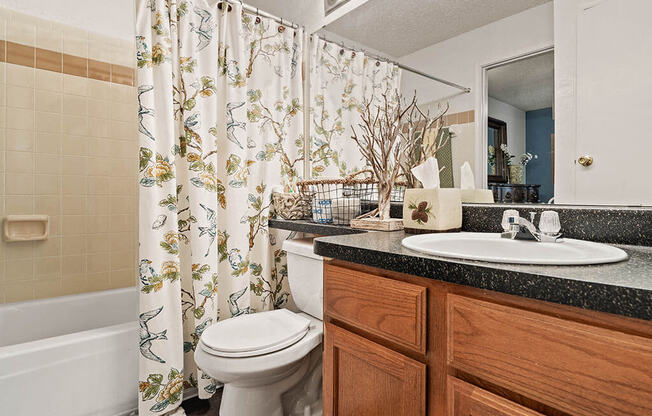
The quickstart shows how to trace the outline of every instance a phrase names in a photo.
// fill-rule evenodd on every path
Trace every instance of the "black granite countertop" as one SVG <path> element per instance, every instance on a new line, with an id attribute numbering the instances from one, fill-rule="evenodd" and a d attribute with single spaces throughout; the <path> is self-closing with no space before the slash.
<path id="1" fill-rule="evenodd" d="M 316 238 L 314 244 L 314 252 L 320 255 L 388 270 L 509 294 L 652 321 L 652 247 L 617 245 L 629 254 L 629 260 L 613 264 L 578 266 L 546 266 L 503 264 L 435 257 L 406 249 L 401 244 L 402 239 L 407 236 L 403 231 L 344 235 Z"/>

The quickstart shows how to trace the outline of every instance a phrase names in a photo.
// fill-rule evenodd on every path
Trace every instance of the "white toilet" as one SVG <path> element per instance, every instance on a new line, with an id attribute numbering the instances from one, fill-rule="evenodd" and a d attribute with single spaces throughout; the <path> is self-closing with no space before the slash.
<path id="1" fill-rule="evenodd" d="M 287 251 L 288 279 L 294 301 L 301 312 L 297 313 L 284 309 L 257 313 L 224 320 L 212 325 L 204 331 L 194 355 L 197 365 L 210 376 L 223 383 L 224 387 L 219 416 L 283 416 L 282 396 L 306 377 L 307 373 L 321 358 L 321 346 L 323 331 L 323 258 L 313 253 L 312 239 L 284 240 L 283 248 Z M 307 407 L 301 409 L 301 415 L 321 414 L 321 410 L 312 411 Z"/>

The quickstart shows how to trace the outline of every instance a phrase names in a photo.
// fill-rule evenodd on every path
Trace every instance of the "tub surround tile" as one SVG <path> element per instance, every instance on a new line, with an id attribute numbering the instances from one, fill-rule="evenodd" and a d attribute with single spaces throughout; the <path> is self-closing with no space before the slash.
<path id="1" fill-rule="evenodd" d="M 10 16 L 25 17 L 12 23 L 13 35 L 5 42 L 5 19 L 0 19 L 0 173 L 0 217 L 9 214 L 44 214 L 50 216 L 50 235 L 48 240 L 24 244 L 0 242 L 0 303 L 43 298 L 137 285 L 136 261 L 137 205 L 137 110 L 135 84 L 135 47 L 133 43 L 94 35 L 82 30 L 12 12 Z"/>

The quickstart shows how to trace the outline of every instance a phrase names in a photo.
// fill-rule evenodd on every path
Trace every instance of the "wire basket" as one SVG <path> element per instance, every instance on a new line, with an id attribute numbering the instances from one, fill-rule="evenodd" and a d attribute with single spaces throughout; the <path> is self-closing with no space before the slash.
<path id="1" fill-rule="evenodd" d="M 299 192 L 307 199 L 311 201 L 312 221 L 318 223 L 324 224 L 349 225 L 351 220 L 376 208 L 378 203 L 378 184 L 370 170 L 362 170 L 344 178 L 334 179 L 321 179 L 298 181 Z M 397 185 L 392 192 L 392 202 L 402 202 L 405 186 Z M 370 174 L 365 178 L 358 178 L 363 174 Z"/>

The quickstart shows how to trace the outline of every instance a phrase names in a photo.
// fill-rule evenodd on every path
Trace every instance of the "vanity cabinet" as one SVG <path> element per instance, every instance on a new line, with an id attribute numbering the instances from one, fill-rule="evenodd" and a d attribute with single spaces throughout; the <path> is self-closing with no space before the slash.
<path id="1" fill-rule="evenodd" d="M 652 415 L 652 323 L 623 317 L 461 286 L 335 260 L 331 260 L 324 265 L 324 415 L 377 415 L 524 416 L 547 415 Z"/>

